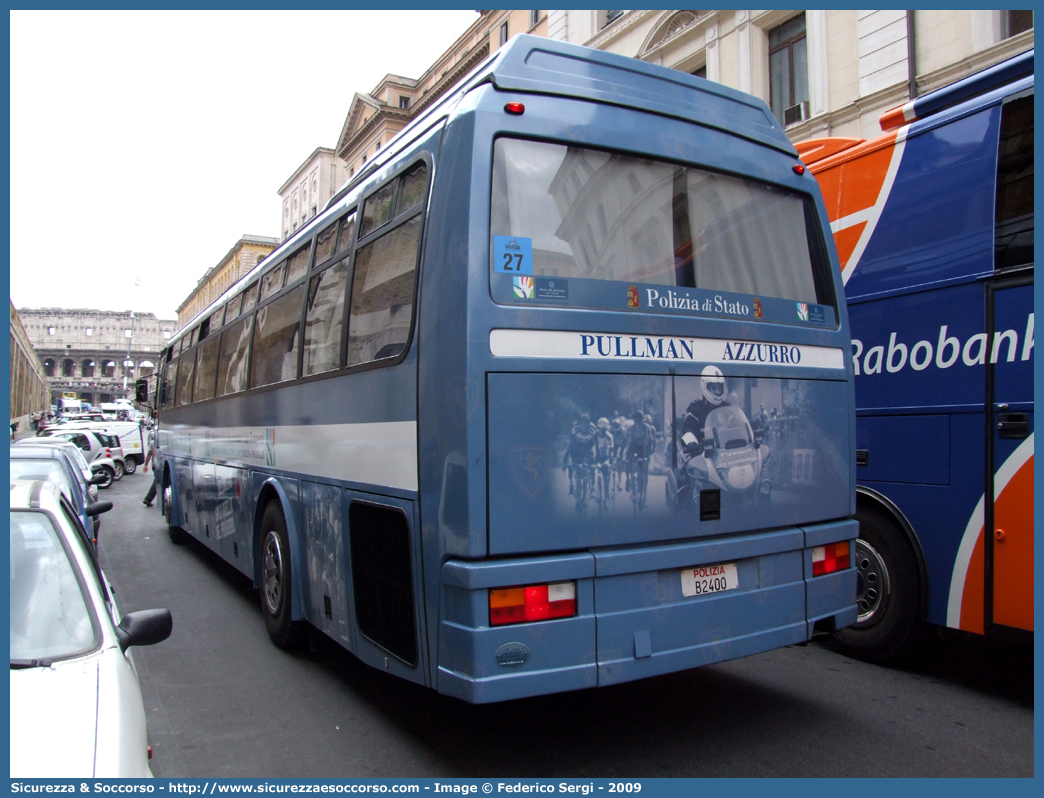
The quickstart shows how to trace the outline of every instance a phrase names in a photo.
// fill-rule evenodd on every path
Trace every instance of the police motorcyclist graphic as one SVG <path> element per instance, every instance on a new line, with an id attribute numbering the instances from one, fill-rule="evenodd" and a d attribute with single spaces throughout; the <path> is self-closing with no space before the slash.
<path id="1" fill-rule="evenodd" d="M 717 366 L 707 365 L 702 371 L 700 381 L 700 395 L 688 405 L 680 432 L 678 467 L 671 470 L 666 487 L 668 504 L 680 509 L 698 506 L 700 490 L 720 490 L 723 502 L 729 498 L 747 501 L 761 497 L 767 501 L 772 486 L 767 479 L 761 479 L 763 466 L 768 461 L 769 449 L 763 442 L 764 434 L 761 423 L 754 429 L 742 408 L 729 402 L 725 377 Z"/>

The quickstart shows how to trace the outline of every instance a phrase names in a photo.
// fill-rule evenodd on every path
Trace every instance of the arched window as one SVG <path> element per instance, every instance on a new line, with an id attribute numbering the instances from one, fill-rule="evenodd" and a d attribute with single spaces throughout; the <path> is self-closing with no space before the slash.
<path id="1" fill-rule="evenodd" d="M 104 362 L 103 367 L 102 376 L 107 378 L 111 378 L 115 376 L 115 369 L 116 365 L 115 362 L 110 360 Z"/>
<path id="2" fill-rule="evenodd" d="M 83 377 L 93 377 L 94 373 L 95 361 L 86 358 L 81 365 L 81 373 Z"/>
<path id="3" fill-rule="evenodd" d="M 63 361 L 62 368 L 62 377 L 73 377 L 75 372 L 75 363 L 72 359 L 67 359 Z"/>
<path id="4" fill-rule="evenodd" d="M 50 377 L 54 377 L 56 373 L 56 363 L 54 360 L 47 358 L 43 363 L 44 370 L 45 376 Z"/>

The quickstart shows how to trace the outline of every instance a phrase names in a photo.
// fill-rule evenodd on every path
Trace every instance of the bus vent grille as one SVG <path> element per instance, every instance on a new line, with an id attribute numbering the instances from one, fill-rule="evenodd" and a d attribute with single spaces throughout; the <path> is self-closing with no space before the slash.
<path id="1" fill-rule="evenodd" d="M 349 511 L 350 549 L 356 617 L 360 634 L 411 666 L 417 665 L 417 646 L 408 521 L 401 510 L 352 501 Z"/>

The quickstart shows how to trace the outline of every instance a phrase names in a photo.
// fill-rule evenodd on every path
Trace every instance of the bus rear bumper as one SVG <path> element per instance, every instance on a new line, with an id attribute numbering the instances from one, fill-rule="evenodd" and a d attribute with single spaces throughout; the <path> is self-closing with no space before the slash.
<path id="1" fill-rule="evenodd" d="M 852 554 L 858 527 L 854 520 L 673 545 L 595 551 L 559 556 L 476 562 L 449 561 L 443 568 L 443 608 L 439 639 L 438 691 L 476 704 L 613 684 L 734 659 L 811 639 L 813 631 L 833 631 L 855 621 L 856 570 L 853 556 L 847 568 L 816 577 L 811 574 L 814 548 L 848 539 Z M 575 581 L 577 613 L 575 617 L 502 626 L 489 625 L 489 589 L 559 582 Z M 734 564 L 738 583 L 724 590 L 685 596 L 682 573 L 698 566 Z"/>

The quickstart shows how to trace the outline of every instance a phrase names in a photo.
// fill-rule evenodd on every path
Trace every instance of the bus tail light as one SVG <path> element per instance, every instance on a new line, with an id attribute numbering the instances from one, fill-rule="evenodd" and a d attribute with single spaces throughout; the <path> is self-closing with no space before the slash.
<path id="1" fill-rule="evenodd" d="M 525 110 L 524 104 L 519 102 L 509 102 L 505 104 L 504 108 L 506 112 L 515 115 L 522 115 Z"/>
<path id="2" fill-rule="evenodd" d="M 539 621 L 576 615 L 576 590 L 575 581 L 551 584 L 535 585 L 506 589 L 490 589 L 489 594 L 490 626 Z"/>
<path id="3" fill-rule="evenodd" d="M 849 568 L 850 561 L 848 540 L 814 548 L 812 553 L 813 567 L 813 576 L 820 576 Z"/>

